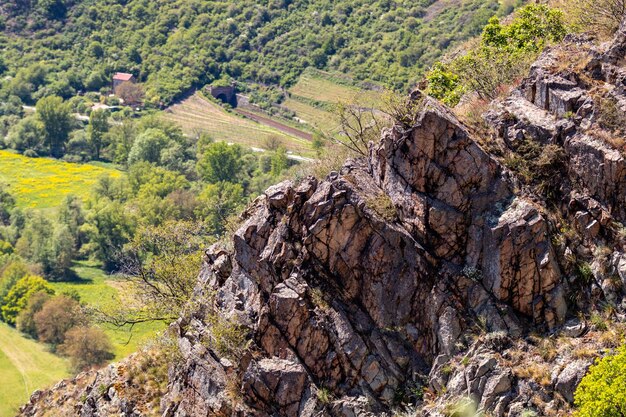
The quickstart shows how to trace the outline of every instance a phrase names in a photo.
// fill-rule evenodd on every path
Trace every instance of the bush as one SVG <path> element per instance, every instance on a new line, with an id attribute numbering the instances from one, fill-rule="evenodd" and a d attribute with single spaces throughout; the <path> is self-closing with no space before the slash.
<path id="1" fill-rule="evenodd" d="M 531 4 L 520 9 L 511 24 L 504 25 L 494 16 L 484 30 L 479 45 L 471 49 L 468 53 L 453 60 L 449 63 L 436 63 L 426 76 L 428 83 L 427 93 L 449 105 L 456 106 L 464 92 L 474 92 L 484 99 L 494 99 L 498 94 L 502 87 L 524 74 L 543 47 L 551 43 L 560 41 L 566 33 L 562 12 L 539 4 Z"/>
<path id="2" fill-rule="evenodd" d="M 72 367 L 77 371 L 82 371 L 92 367 L 101 365 L 112 359 L 114 356 L 112 352 L 112 346 L 108 337 L 102 330 L 98 328 L 80 326 L 82 327 L 75 327 L 67 331 L 64 343 L 60 346 L 59 351 L 64 354 L 70 357 Z"/>
<path id="3" fill-rule="evenodd" d="M 29 300 L 25 309 L 21 311 L 17 317 L 16 324 L 17 329 L 26 334 L 34 338 L 37 338 L 37 329 L 35 321 L 35 315 L 40 311 L 41 311 L 44 305 L 50 298 L 50 294 L 43 292 L 37 292 Z"/>
<path id="4" fill-rule="evenodd" d="M 621 417 L 626 415 L 626 348 L 622 347 L 615 355 L 606 356 L 591 367 L 588 373 L 582 380 L 575 393 L 575 405 L 579 408 L 575 414 L 576 417 Z"/>
<path id="5" fill-rule="evenodd" d="M 52 344 L 53 346 L 58 345 L 64 342 L 66 332 L 77 325 L 81 322 L 81 315 L 79 303 L 75 300 L 65 295 L 61 295 L 51 299 L 43 304 L 41 310 L 34 315 L 34 320 L 37 334 L 40 341 Z"/>
<path id="6" fill-rule="evenodd" d="M 18 314 L 25 309 L 31 296 L 39 292 L 45 292 L 52 295 L 54 291 L 50 285 L 40 276 L 32 276 L 28 275 L 18 280 L 15 284 L 9 291 L 3 301 L 3 305 L 1 309 L 3 320 L 9 324 L 15 325 Z"/>
<path id="7" fill-rule="evenodd" d="M 592 32 L 610 36 L 618 29 L 621 23 L 626 17 L 626 0 L 580 0 L 574 1 L 566 0 L 556 1 L 558 6 L 564 10 L 570 21 L 571 25 L 575 30 Z"/>

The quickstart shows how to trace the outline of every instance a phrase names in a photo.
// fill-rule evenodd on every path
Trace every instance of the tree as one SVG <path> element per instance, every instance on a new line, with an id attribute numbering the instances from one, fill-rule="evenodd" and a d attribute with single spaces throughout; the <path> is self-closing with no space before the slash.
<path id="1" fill-rule="evenodd" d="M 141 85 L 126 81 L 117 86 L 114 93 L 128 105 L 133 105 L 140 104 L 143 100 L 145 95 L 143 89 Z"/>
<path id="2" fill-rule="evenodd" d="M 82 326 L 75 327 L 67 331 L 64 342 L 59 348 L 60 352 L 70 357 L 72 365 L 75 371 L 83 371 L 95 366 L 103 365 L 109 360 L 113 359 L 112 346 L 107 336 L 100 328 Z"/>
<path id="3" fill-rule="evenodd" d="M 427 93 L 451 106 L 458 104 L 462 95 L 468 92 L 476 93 L 482 99 L 490 100 L 496 97 L 501 87 L 526 73 L 539 52 L 548 44 L 560 41 L 566 33 L 562 12 L 542 4 L 530 4 L 519 9 L 514 19 L 507 24 L 502 24 L 497 17 L 491 18 L 484 29 L 479 43 L 473 47 L 464 55 L 458 57 L 447 63 L 440 62 L 435 64 L 426 77 L 429 83 Z"/>
<path id="4" fill-rule="evenodd" d="M 63 156 L 65 144 L 68 140 L 72 124 L 72 117 L 70 108 L 59 96 L 51 96 L 40 99 L 37 103 L 36 108 L 38 119 L 42 122 L 46 141 L 50 155 L 57 157 Z"/>
<path id="5" fill-rule="evenodd" d="M 598 32 L 609 36 L 616 32 L 626 17 L 626 0 L 579 0 L 575 1 L 567 0 L 559 0 L 555 2 L 559 8 L 565 11 L 565 15 L 571 22 L 576 29 L 582 31 Z"/>
<path id="6" fill-rule="evenodd" d="M 63 200 L 58 211 L 58 221 L 62 224 L 66 226 L 76 245 L 77 250 L 81 243 L 80 228 L 85 222 L 85 214 L 82 207 L 82 202 L 80 198 L 74 195 L 67 195 Z"/>
<path id="7" fill-rule="evenodd" d="M 4 186 L 0 184 L 0 226 L 7 226 L 10 222 L 11 213 L 15 207 L 16 203 L 14 197 L 7 191 L 6 191 Z"/>
<path id="8" fill-rule="evenodd" d="M 16 283 L 19 280 L 30 273 L 29 269 L 27 267 L 21 259 L 19 259 L 8 263 L 4 267 L 0 276 L 0 309 L 4 304 L 4 300 L 11 289 Z"/>
<path id="9" fill-rule="evenodd" d="M 109 129 L 109 124 L 108 120 L 109 114 L 107 110 L 93 110 L 90 115 L 89 124 L 87 128 L 88 141 L 92 148 L 94 153 L 94 156 L 96 160 L 100 159 L 100 152 L 106 145 L 104 141 L 106 136 L 105 135 Z"/>
<path id="10" fill-rule="evenodd" d="M 242 207 L 246 200 L 245 200 L 243 187 L 239 184 L 235 184 L 227 182 L 221 182 L 216 184 L 208 184 L 202 192 L 199 197 L 200 204 L 198 209 L 197 216 L 203 218 L 209 228 L 211 234 L 218 236 L 224 234 L 229 217 L 237 213 Z"/>
<path id="11" fill-rule="evenodd" d="M 71 233 L 66 225 L 54 223 L 41 212 L 35 212 L 28 218 L 24 229 L 21 236 L 16 244 L 16 252 L 21 256 L 28 260 L 41 266 L 43 273 L 50 277 L 61 278 L 65 276 L 71 266 L 71 262 L 74 256 L 75 244 L 74 236 Z"/>
<path id="12" fill-rule="evenodd" d="M 116 201 L 113 202 L 104 200 L 95 205 L 89 213 L 87 217 L 88 229 L 88 239 L 93 248 L 94 256 L 103 263 L 103 268 L 108 271 L 112 271 L 117 270 L 120 266 L 123 246 L 128 242 L 133 235 L 135 226 L 133 218 L 129 216 L 122 204 Z"/>
<path id="13" fill-rule="evenodd" d="M 37 329 L 35 321 L 35 315 L 42 309 L 44 305 L 52 296 L 46 292 L 37 292 L 30 297 L 25 309 L 20 312 L 16 320 L 16 326 L 18 330 L 34 338 L 37 338 Z"/>
<path id="14" fill-rule="evenodd" d="M 55 19 L 59 19 L 64 17 L 66 13 L 67 9 L 64 0 L 38 0 L 37 4 L 46 14 L 50 18 Z"/>
<path id="15" fill-rule="evenodd" d="M 288 161 L 287 157 L 286 150 L 283 146 L 280 146 L 274 153 L 271 159 L 271 172 L 272 176 L 277 177 L 288 167 Z"/>
<path id="16" fill-rule="evenodd" d="M 82 320 L 82 316 L 79 303 L 74 299 L 64 295 L 60 295 L 50 299 L 44 303 L 40 311 L 33 316 L 38 337 L 40 341 L 51 344 L 55 346 L 64 342 L 65 338 L 65 333 L 70 329 L 80 324 Z"/>
<path id="17" fill-rule="evenodd" d="M 43 153 L 46 145 L 44 126 L 36 116 L 29 116 L 21 120 L 10 129 L 5 141 L 6 146 L 17 151 L 22 152 L 29 150 L 38 153 Z"/>
<path id="18" fill-rule="evenodd" d="M 16 282 L 16 284 L 11 288 L 6 296 L 1 310 L 3 320 L 10 325 L 15 325 L 18 314 L 23 310 L 24 310 L 31 296 L 39 292 L 45 292 L 49 294 L 54 294 L 54 291 L 50 285 L 41 277 L 37 276 L 27 275 Z"/>
<path id="19" fill-rule="evenodd" d="M 129 166 L 141 161 L 156 163 L 160 162 L 162 151 L 170 145 L 170 140 L 166 134 L 161 129 L 150 128 L 138 136 L 134 142 L 128 156 L 128 164 Z"/>
<path id="20" fill-rule="evenodd" d="M 168 322 L 177 318 L 191 296 L 194 289 L 202 257 L 202 250 L 206 247 L 208 238 L 206 227 L 202 223 L 182 221 L 169 221 L 160 226 L 148 226 L 140 228 L 128 246 L 125 257 L 123 271 L 130 281 L 139 305 L 134 308 L 128 308 L 124 310 L 110 313 L 108 318 L 115 324 L 122 325 L 156 320 Z"/>
<path id="21" fill-rule="evenodd" d="M 111 145 L 111 151 L 113 155 L 113 160 L 118 163 L 128 164 L 128 159 L 137 134 L 137 129 L 135 124 L 132 119 L 126 118 L 119 123 L 115 125 L 109 130 L 108 139 Z"/>
<path id="22" fill-rule="evenodd" d="M 592 366 L 587 374 L 582 380 L 575 392 L 575 405 L 579 408 L 575 414 L 576 417 L 623 417 L 626 413 L 626 347 L 621 347 L 615 355 L 609 355 L 599 360 L 596 364 Z"/>
<path id="23" fill-rule="evenodd" d="M 339 103 L 336 107 L 336 114 L 338 117 L 340 130 L 340 135 L 333 140 L 338 143 L 347 148 L 351 151 L 361 156 L 367 156 L 370 142 L 379 140 L 381 128 L 380 117 L 374 109 L 364 107 L 355 102 L 352 103 Z"/>
<path id="24" fill-rule="evenodd" d="M 241 167 L 241 147 L 238 145 L 229 145 L 224 142 L 216 142 L 206 146 L 204 151 L 198 160 L 197 167 L 198 171 L 204 180 L 211 183 L 216 183 L 224 181 L 235 182 L 237 174 Z"/>

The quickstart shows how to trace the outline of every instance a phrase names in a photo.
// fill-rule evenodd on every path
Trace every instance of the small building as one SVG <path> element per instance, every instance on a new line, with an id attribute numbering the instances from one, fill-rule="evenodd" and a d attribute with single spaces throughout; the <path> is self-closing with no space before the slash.
<path id="1" fill-rule="evenodd" d="M 113 92 L 116 92 L 118 86 L 122 84 L 123 83 L 128 82 L 135 83 L 136 79 L 133 74 L 117 72 L 113 77 Z"/>

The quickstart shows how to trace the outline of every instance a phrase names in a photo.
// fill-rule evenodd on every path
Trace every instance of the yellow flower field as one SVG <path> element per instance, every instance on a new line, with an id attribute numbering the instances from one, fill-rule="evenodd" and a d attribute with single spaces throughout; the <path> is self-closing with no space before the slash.
<path id="1" fill-rule="evenodd" d="M 0 184 L 7 186 L 9 191 L 17 200 L 18 205 L 23 208 L 49 208 L 58 206 L 66 195 L 73 194 L 83 198 L 88 197 L 92 187 L 100 176 L 108 174 L 115 178 L 124 174 L 116 169 L 102 167 L 89 164 L 80 164 L 64 162 L 49 158 L 31 158 L 8 151 L 0 150 Z"/>

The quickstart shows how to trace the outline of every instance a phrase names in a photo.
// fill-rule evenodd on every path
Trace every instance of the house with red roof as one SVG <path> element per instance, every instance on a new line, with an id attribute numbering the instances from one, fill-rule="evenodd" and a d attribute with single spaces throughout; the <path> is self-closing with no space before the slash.
<path id="1" fill-rule="evenodd" d="M 116 92 L 118 86 L 125 82 L 129 82 L 134 83 L 136 82 L 136 79 L 133 74 L 118 72 L 113 77 L 113 91 Z"/>

